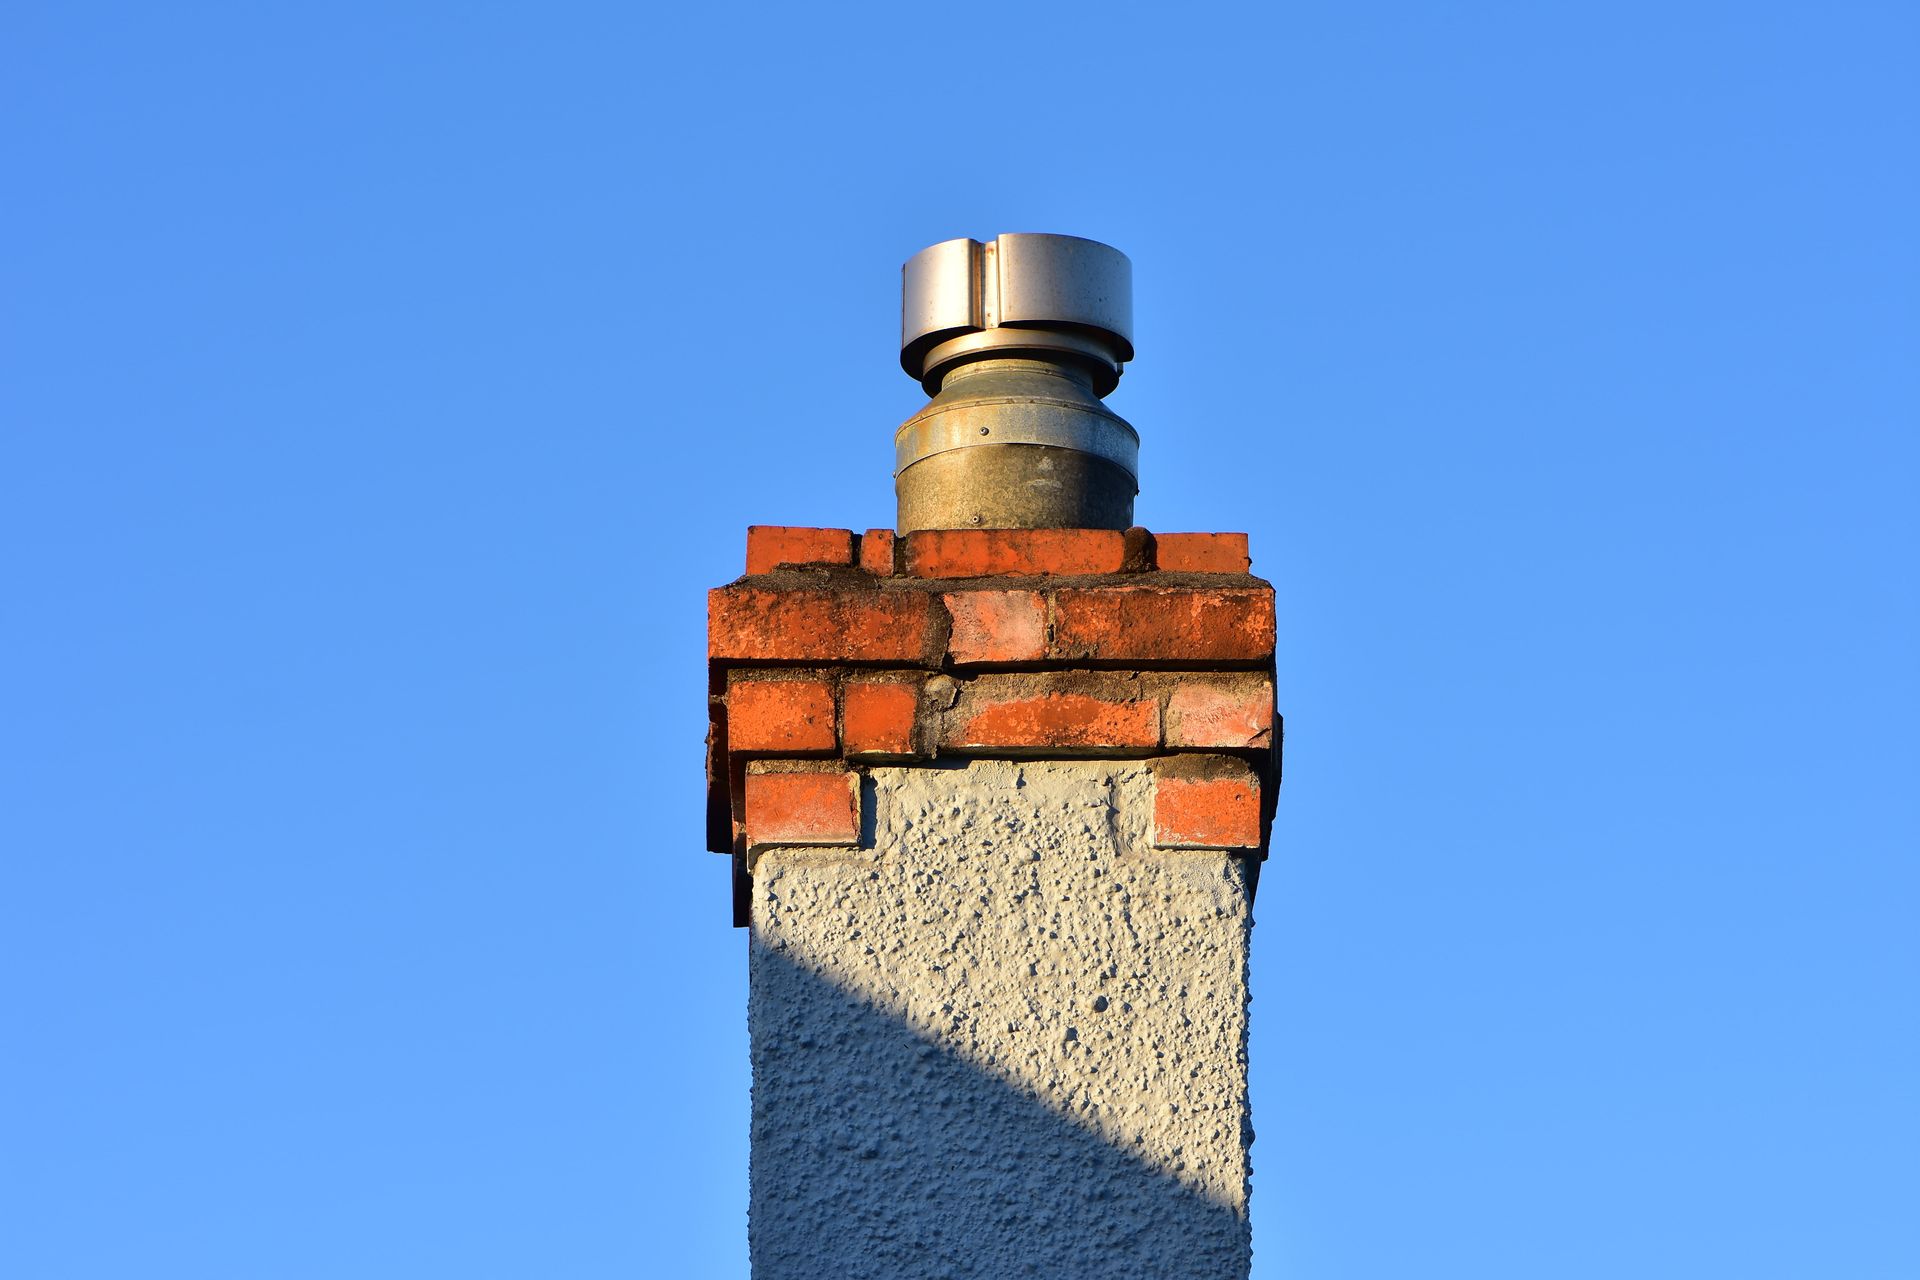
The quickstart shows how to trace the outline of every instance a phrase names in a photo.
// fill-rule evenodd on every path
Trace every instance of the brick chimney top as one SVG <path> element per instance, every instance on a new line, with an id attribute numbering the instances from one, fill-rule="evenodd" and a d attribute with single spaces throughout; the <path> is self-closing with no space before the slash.
<path id="1" fill-rule="evenodd" d="M 748 531 L 746 577 L 710 592 L 709 844 L 736 859 L 736 924 L 747 924 L 746 884 L 759 849 L 774 845 L 856 845 L 860 843 L 859 775 L 873 764 L 992 757 L 1046 758 L 1131 757 L 1156 759 L 1166 846 L 1263 851 L 1278 769 L 1273 690 L 1274 614 L 1272 588 L 1250 574 L 1246 535 L 1078 529 L 888 531 L 754 526 Z"/>

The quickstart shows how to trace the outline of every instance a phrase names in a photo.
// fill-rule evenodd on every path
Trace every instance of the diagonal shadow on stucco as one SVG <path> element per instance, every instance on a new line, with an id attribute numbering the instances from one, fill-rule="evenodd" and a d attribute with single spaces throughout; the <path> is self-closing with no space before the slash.
<path id="1" fill-rule="evenodd" d="M 986 1280 L 1013 1277 L 1130 1278 L 1245 1277 L 1251 1260 L 1248 1224 L 1241 1213 L 1114 1143 L 1033 1092 L 959 1057 L 868 997 L 755 938 L 749 959 L 754 1086 L 749 1250 L 756 1280 L 934 1277 Z"/>

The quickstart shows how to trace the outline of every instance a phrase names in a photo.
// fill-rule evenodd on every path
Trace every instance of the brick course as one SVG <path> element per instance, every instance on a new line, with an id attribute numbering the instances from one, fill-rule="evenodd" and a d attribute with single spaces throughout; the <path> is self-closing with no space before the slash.
<path id="1" fill-rule="evenodd" d="M 708 756 L 710 845 L 736 855 L 736 876 L 746 876 L 751 853 L 770 844 L 856 845 L 860 837 L 859 779 L 866 764 L 941 758 L 1131 756 L 1156 762 L 1156 843 L 1164 848 L 1264 850 L 1264 822 L 1277 780 L 1279 724 L 1273 710 L 1274 601 L 1271 586 L 1249 575 L 1245 534 L 1152 534 L 1144 530 L 1044 530 L 864 531 L 766 526 L 749 530 L 746 577 L 708 593 L 712 721 Z"/>

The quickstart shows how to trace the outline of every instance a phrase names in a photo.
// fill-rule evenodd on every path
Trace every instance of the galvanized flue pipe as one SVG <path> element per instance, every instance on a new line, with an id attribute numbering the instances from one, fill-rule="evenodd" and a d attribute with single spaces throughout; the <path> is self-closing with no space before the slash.
<path id="1" fill-rule="evenodd" d="M 1132 356 L 1131 262 L 1122 252 L 1092 240 L 1049 234 L 1003 234 L 993 241 L 951 240 L 922 249 L 903 266 L 902 365 L 934 398 L 896 431 L 897 531 L 946 528 L 1127 528 L 1137 488 L 1138 433 L 1102 403 Z"/>

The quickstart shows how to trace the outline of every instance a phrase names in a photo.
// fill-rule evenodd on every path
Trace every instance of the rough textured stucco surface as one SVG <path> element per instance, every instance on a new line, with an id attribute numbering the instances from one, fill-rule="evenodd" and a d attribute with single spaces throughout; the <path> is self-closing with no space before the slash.
<path id="1" fill-rule="evenodd" d="M 1250 920 L 1244 863 L 1223 853 L 1150 848 L 1151 776 L 1142 762 L 979 762 L 962 767 L 875 768 L 866 798 L 870 838 L 862 851 L 770 848 L 756 862 L 750 954 L 750 1019 L 754 1076 L 750 1245 L 756 1280 L 802 1277 L 1245 1277 L 1251 1261 L 1246 1211 L 1251 1133 L 1246 1091 L 1247 967 Z"/>

